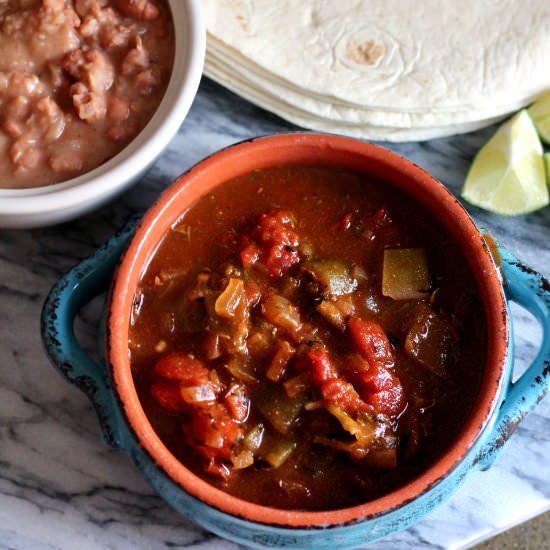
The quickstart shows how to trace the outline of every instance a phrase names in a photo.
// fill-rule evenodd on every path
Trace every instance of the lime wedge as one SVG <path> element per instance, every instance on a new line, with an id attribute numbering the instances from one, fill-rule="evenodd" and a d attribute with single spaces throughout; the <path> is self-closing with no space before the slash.
<path id="1" fill-rule="evenodd" d="M 525 214 L 549 204 L 549 194 L 546 178 L 542 147 L 533 123 L 526 110 L 522 110 L 502 125 L 491 138 L 481 149 L 475 157 L 462 189 L 462 197 L 469 202 L 484 209 L 498 214 L 511 216 Z"/>
<path id="2" fill-rule="evenodd" d="M 550 91 L 536 101 L 528 108 L 528 112 L 532 119 L 540 136 L 544 143 L 550 144 Z"/>
<path id="3" fill-rule="evenodd" d="M 546 172 L 546 181 L 549 187 L 550 185 L 550 153 L 545 153 L 544 156 L 544 160 Z"/>

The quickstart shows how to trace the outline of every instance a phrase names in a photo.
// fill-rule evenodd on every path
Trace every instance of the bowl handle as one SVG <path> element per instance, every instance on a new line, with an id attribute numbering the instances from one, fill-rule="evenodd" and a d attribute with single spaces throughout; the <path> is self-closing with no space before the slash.
<path id="1" fill-rule="evenodd" d="M 502 447 L 529 412 L 541 401 L 548 391 L 550 383 L 550 281 L 534 270 L 521 262 L 505 250 L 499 247 L 501 266 L 505 282 L 504 289 L 508 299 L 517 303 L 533 314 L 542 327 L 542 341 L 540 349 L 531 364 L 518 380 L 510 382 L 488 440 L 482 448 L 477 458 L 478 465 L 483 469 L 490 467 Z"/>
<path id="2" fill-rule="evenodd" d="M 133 217 L 122 230 L 94 253 L 72 269 L 56 282 L 48 295 L 42 310 L 41 321 L 42 340 L 49 359 L 63 376 L 87 395 L 93 404 L 100 422 L 103 440 L 106 445 L 116 448 L 121 446 L 120 427 L 122 422 L 107 370 L 103 362 L 96 362 L 85 352 L 78 342 L 73 329 L 74 320 L 78 312 L 92 299 L 108 289 L 114 271 L 120 257 L 133 233 L 139 217 Z"/>

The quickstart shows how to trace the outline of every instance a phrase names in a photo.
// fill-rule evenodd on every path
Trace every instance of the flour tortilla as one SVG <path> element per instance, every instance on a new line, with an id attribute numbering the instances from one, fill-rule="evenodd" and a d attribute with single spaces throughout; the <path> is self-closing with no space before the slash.
<path id="1" fill-rule="evenodd" d="M 204 71 L 206 75 L 221 83 L 232 91 L 258 106 L 270 111 L 290 122 L 299 126 L 323 132 L 336 133 L 369 140 L 398 142 L 407 141 L 420 141 L 469 132 L 476 130 L 501 120 L 501 117 L 445 126 L 437 126 L 421 128 L 396 128 L 364 124 L 343 123 L 326 119 L 312 115 L 289 104 L 276 97 L 261 93 L 256 87 L 251 87 L 248 82 L 240 78 L 236 72 L 221 68 L 207 58 Z"/>
<path id="2" fill-rule="evenodd" d="M 527 102 L 503 106 L 492 106 L 485 109 L 449 112 L 400 113 L 393 111 L 376 110 L 352 106 L 342 102 L 332 103 L 318 94 L 308 95 L 278 79 L 260 67 L 252 63 L 237 52 L 228 53 L 218 40 L 209 35 L 205 70 L 206 74 L 215 78 L 211 69 L 215 65 L 217 74 L 231 75 L 237 73 L 243 82 L 247 82 L 247 87 L 256 90 L 257 94 L 265 96 L 267 102 L 270 96 L 281 99 L 286 103 L 314 117 L 320 117 L 340 125 L 346 124 L 367 125 L 409 129 L 442 126 L 452 126 L 489 119 L 493 120 L 523 107 L 534 98 L 529 98 Z"/>
<path id="3" fill-rule="evenodd" d="M 319 95 L 328 103 L 399 113 L 450 113 L 450 121 L 457 112 L 489 110 L 524 104 L 550 86 L 549 56 L 550 46 L 550 0 L 423 0 L 419 2 L 397 0 L 204 0 L 208 32 L 228 49 L 235 50 L 289 87 L 296 87 L 306 96 Z"/>

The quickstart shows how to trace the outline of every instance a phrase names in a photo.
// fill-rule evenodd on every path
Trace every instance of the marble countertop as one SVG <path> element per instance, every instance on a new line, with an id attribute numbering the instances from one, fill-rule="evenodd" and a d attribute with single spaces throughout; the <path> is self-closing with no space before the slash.
<path id="1" fill-rule="evenodd" d="M 205 156 L 225 146 L 253 136 L 296 130 L 293 126 L 243 100 L 205 79 L 188 117 L 174 141 L 143 180 L 106 207 L 73 222 L 50 228 L 30 230 L 0 230 L 0 548 L 23 550 L 144 548 L 148 549 L 189 548 L 210 550 L 238 548 L 189 523 L 154 494 L 122 453 L 103 447 L 94 413 L 86 397 L 63 380 L 50 365 L 42 349 L 39 327 L 41 305 L 55 280 L 121 228 L 133 213 L 144 211 L 176 176 Z M 519 427 L 490 471 L 473 473 L 449 501 L 413 527 L 368 548 L 458 549 L 467 547 L 550 508 L 550 401 L 548 397 Z M 518 219 L 501 218 L 467 206 L 474 218 L 489 229 L 502 245 L 546 276 L 550 276 L 550 208 Z M 473 155 L 493 130 L 419 143 L 383 144 L 422 166 L 457 194 Z M 514 305 L 513 316 L 517 349 L 516 368 L 521 373 L 536 352 L 541 330 L 530 315 Z M 85 347 L 95 348 L 99 306 L 97 301 L 84 310 L 76 325 Z"/>

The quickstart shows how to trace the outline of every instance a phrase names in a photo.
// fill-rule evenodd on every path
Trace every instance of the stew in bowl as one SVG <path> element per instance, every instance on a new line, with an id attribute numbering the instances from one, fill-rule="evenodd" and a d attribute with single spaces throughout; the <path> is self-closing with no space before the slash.
<path id="1" fill-rule="evenodd" d="M 197 475 L 221 489 L 246 500 L 285 509 L 328 510 L 355 505 L 383 495 L 414 477 L 449 446 L 471 411 L 480 389 L 486 355 L 486 325 L 475 282 L 467 263 L 440 225 L 420 207 L 413 208 L 395 189 L 368 176 L 336 168 L 310 166 L 263 168 L 232 180 L 200 198 L 170 228 L 152 257 L 135 294 L 129 337 L 132 368 L 141 402 L 153 427 L 174 455 Z"/>

